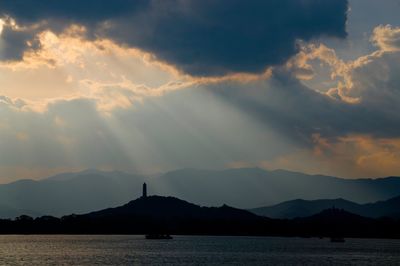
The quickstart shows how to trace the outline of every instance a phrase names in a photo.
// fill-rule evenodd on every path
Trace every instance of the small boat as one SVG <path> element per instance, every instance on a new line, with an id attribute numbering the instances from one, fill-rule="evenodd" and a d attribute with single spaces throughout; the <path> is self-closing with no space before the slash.
<path id="1" fill-rule="evenodd" d="M 145 237 L 147 239 L 173 239 L 173 237 L 171 235 L 167 234 L 146 234 Z"/>
<path id="2" fill-rule="evenodd" d="M 331 242 L 340 243 L 344 243 L 345 241 L 346 240 L 342 237 L 331 237 L 330 240 Z"/>

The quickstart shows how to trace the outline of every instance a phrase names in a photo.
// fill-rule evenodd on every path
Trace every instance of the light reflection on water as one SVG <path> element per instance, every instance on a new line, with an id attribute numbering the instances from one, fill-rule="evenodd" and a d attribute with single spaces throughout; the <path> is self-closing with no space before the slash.
<path id="1" fill-rule="evenodd" d="M 276 238 L 268 237 L 224 237 L 202 236 L 175 236 L 173 240 L 145 240 L 143 236 L 100 236 L 38 235 L 18 236 L 10 235 L 8 236 L 0 236 L 0 265 L 142 265 L 247 265 L 352 265 L 400 265 L 400 240 L 346 239 L 346 243 L 332 243 L 327 239 Z"/>

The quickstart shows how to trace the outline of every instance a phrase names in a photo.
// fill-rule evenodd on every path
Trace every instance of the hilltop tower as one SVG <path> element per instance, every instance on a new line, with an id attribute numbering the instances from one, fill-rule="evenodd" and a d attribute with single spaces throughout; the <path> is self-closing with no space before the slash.
<path id="1" fill-rule="evenodd" d="M 143 183 L 143 186 L 142 197 L 145 198 L 147 197 L 147 187 L 146 183 Z"/>

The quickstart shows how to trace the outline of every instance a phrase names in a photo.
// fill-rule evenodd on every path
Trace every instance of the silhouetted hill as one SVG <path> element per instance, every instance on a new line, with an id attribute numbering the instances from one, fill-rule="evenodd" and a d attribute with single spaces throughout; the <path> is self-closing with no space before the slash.
<path id="1" fill-rule="evenodd" d="M 31 210 L 31 212 L 59 216 L 71 213 L 83 213 L 121 205 L 140 195 L 141 187 L 144 180 L 149 184 L 149 194 L 170 195 L 185 199 L 196 204 L 207 206 L 219 206 L 224 203 L 239 208 L 252 208 L 256 206 L 267 206 L 295 198 L 310 200 L 329 198 L 343 198 L 360 203 L 364 203 L 385 200 L 400 194 L 400 178 L 395 177 L 376 179 L 365 179 L 351 180 L 319 175 L 309 175 L 282 170 L 268 171 L 257 168 L 245 168 L 241 169 L 229 169 L 220 171 L 187 169 L 172 171 L 152 178 L 115 171 L 109 172 L 90 170 L 77 173 L 66 173 L 39 181 L 27 180 L 22 180 L 8 184 L 0 185 L 0 200 L 1 204 L 15 210 Z"/>
<path id="2" fill-rule="evenodd" d="M 213 234 L 218 235 L 223 234 L 246 235 L 263 234 L 267 231 L 266 223 L 271 220 L 264 217 L 261 217 L 247 211 L 234 208 L 224 205 L 220 207 L 203 207 L 172 197 L 151 196 L 139 198 L 119 207 L 106 209 L 81 215 L 77 215 L 63 216 L 62 221 L 69 226 L 69 232 L 76 233 L 131 233 L 166 232 L 176 234 Z"/>
<path id="3" fill-rule="evenodd" d="M 0 220 L 0 233 L 13 234 L 148 234 L 180 234 L 215 235 L 241 235 L 326 237 L 332 236 L 353 237 L 359 237 L 400 238 L 400 221 L 395 219 L 377 219 L 367 218 L 339 209 L 334 208 L 325 210 L 313 216 L 288 220 L 271 219 L 258 216 L 247 211 L 234 208 L 225 205 L 221 207 L 203 207 L 172 197 L 149 196 L 149 197 L 136 199 L 122 206 L 80 215 L 70 215 L 59 218 L 45 216 L 34 219 L 28 216 L 22 216 L 12 220 Z"/>
<path id="4" fill-rule="evenodd" d="M 344 209 L 350 212 L 357 213 L 359 212 L 361 205 L 353 202 L 342 199 L 328 199 L 314 200 L 310 201 L 299 199 L 288 201 L 279 204 L 267 207 L 256 208 L 248 210 L 258 215 L 274 218 L 284 219 L 287 218 L 289 219 L 299 217 L 304 217 L 311 216 L 329 208 L 335 207 L 339 208 Z"/>
<path id="5" fill-rule="evenodd" d="M 294 220 L 303 221 L 311 221 L 315 223 L 321 223 L 334 225 L 346 223 L 346 224 L 353 223 L 358 223 L 362 222 L 363 223 L 368 221 L 372 221 L 374 219 L 363 217 L 362 216 L 337 208 L 331 208 L 321 211 L 321 212 L 311 216 L 302 218 L 297 218 Z"/>
<path id="6" fill-rule="evenodd" d="M 330 199 L 308 201 L 299 199 L 285 202 L 273 206 L 257 208 L 249 210 L 255 214 L 272 218 L 278 218 L 282 219 L 289 218 L 304 217 L 311 216 L 326 209 L 334 207 L 346 210 L 346 211 L 367 217 L 375 218 L 384 217 L 392 217 L 394 218 L 399 217 L 400 209 L 400 196 L 384 201 L 380 201 L 373 203 L 363 204 L 359 204 L 342 199 L 338 199 L 328 200 Z"/>
<path id="7" fill-rule="evenodd" d="M 187 218 L 206 219 L 210 218 L 215 219 L 230 219 L 249 220 L 260 219 L 260 217 L 248 211 L 234 208 L 224 205 L 220 207 L 202 207 L 174 197 L 149 196 L 147 197 L 142 197 L 132 201 L 122 206 L 94 212 L 84 215 L 88 217 L 104 217 L 135 216 L 144 216 L 162 219 L 189 219 Z"/>
<path id="8" fill-rule="evenodd" d="M 379 201 L 374 203 L 370 203 L 362 205 L 362 209 L 363 211 L 359 213 L 364 216 L 373 217 L 396 217 L 400 218 L 399 213 L 400 215 L 400 196 L 398 196 L 385 201 Z"/>

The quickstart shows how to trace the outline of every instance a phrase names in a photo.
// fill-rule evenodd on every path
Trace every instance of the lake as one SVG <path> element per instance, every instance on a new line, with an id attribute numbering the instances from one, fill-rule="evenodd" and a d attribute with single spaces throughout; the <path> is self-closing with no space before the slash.
<path id="1" fill-rule="evenodd" d="M 173 240 L 145 240 L 143 236 L 125 236 L 47 235 L 8 235 L 0 237 L 0 265 L 150 265 L 291 265 L 297 264 L 304 265 L 400 265 L 400 240 L 364 239 L 346 239 L 346 243 L 331 243 L 328 239 L 300 238 L 256 237 L 225 237 L 203 236 L 175 236 Z"/>

